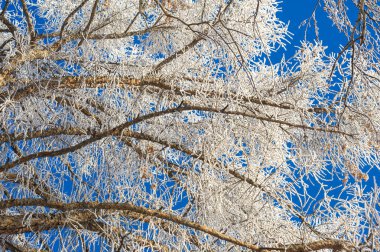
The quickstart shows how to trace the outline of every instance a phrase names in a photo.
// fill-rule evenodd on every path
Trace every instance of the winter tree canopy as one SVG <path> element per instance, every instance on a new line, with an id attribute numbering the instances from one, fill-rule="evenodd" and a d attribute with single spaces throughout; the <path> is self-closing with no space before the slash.
<path id="1" fill-rule="evenodd" d="M 274 0 L 1 0 L 0 16 L 0 250 L 11 251 L 347 251 L 380 251 L 380 191 L 378 187 L 380 139 L 380 4 L 375 0 L 319 0 L 305 24 L 313 35 L 300 42 L 293 56 L 276 60 L 272 57 L 282 48 L 295 47 L 290 42 L 292 35 L 286 23 L 278 17 L 282 2 Z M 332 32 L 346 37 L 339 50 L 329 51 L 318 35 L 317 9 L 330 19 Z"/>

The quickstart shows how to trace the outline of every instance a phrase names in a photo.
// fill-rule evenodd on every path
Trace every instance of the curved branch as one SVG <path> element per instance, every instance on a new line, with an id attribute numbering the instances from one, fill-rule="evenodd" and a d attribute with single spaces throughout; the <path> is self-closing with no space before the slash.
<path id="1" fill-rule="evenodd" d="M 38 158 L 49 157 L 53 157 L 63 155 L 80 149 L 86 146 L 99 140 L 109 136 L 123 134 L 123 130 L 130 126 L 152 118 L 167 114 L 188 110 L 193 110 L 193 108 L 181 107 L 179 108 L 173 108 L 140 116 L 128 122 L 122 124 L 116 127 L 97 134 L 93 134 L 93 136 L 79 143 L 66 148 L 61 149 L 52 151 L 44 151 L 28 155 L 14 161 L 5 164 L 0 167 L 0 172 L 6 171 L 18 165 Z"/>

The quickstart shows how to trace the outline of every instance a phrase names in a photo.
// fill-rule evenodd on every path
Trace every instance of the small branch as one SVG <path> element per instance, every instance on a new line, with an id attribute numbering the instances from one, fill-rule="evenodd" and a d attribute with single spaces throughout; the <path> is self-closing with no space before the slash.
<path id="1" fill-rule="evenodd" d="M 27 24 L 28 29 L 28 33 L 30 36 L 32 44 L 35 41 L 36 35 L 32 19 L 29 11 L 25 0 L 21 0 L 23 12 L 25 16 Z"/>
<path id="2" fill-rule="evenodd" d="M 188 44 L 183 48 L 177 51 L 171 55 L 167 58 L 162 61 L 155 67 L 154 68 L 150 74 L 147 75 L 152 75 L 152 74 L 157 72 L 163 68 L 166 65 L 171 62 L 178 57 L 182 55 L 198 44 L 199 42 L 203 40 L 203 37 L 198 36 L 198 37 L 194 39 Z"/>
<path id="3" fill-rule="evenodd" d="M 79 48 L 87 37 L 88 33 L 88 32 L 92 23 L 93 22 L 95 17 L 96 11 L 99 1 L 100 0 L 95 0 L 94 4 L 91 11 L 90 17 L 86 26 L 84 30 L 83 31 L 83 36 L 80 41 L 78 45 Z"/>
<path id="4" fill-rule="evenodd" d="M 0 22 L 1 20 L 4 24 L 12 34 L 14 39 L 16 34 L 17 29 L 5 16 L 5 15 L 10 4 L 10 0 L 6 0 L 5 6 L 4 7 L 0 15 Z"/>
<path id="5" fill-rule="evenodd" d="M 68 25 L 70 19 L 85 5 L 89 0 L 86 0 L 82 1 L 80 5 L 79 5 L 67 16 L 62 24 L 59 34 L 59 37 L 62 38 L 65 27 Z"/>

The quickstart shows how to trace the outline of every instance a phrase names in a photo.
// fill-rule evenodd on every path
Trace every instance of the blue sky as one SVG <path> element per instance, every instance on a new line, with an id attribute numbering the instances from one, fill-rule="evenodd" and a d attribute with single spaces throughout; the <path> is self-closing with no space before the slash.
<path id="1" fill-rule="evenodd" d="M 289 22 L 289 31 L 293 34 L 291 39 L 289 39 L 290 44 L 286 46 L 286 50 L 282 49 L 276 54 L 273 55 L 273 61 L 278 62 L 284 53 L 286 58 L 292 57 L 298 47 L 305 38 L 305 31 L 306 27 L 305 25 L 301 26 L 302 22 L 310 18 L 319 0 L 284 0 L 280 5 L 282 11 L 278 13 L 279 18 L 284 22 L 288 24 Z M 336 27 L 334 27 L 332 22 L 323 11 L 323 6 L 319 5 L 318 4 L 316 12 L 316 18 L 318 22 L 319 30 L 319 38 L 324 45 L 328 46 L 328 52 L 339 52 L 339 46 L 348 42 L 345 35 L 339 32 Z M 308 28 L 307 36 L 307 40 L 312 41 L 316 38 L 313 21 L 311 20 L 311 27 Z"/>

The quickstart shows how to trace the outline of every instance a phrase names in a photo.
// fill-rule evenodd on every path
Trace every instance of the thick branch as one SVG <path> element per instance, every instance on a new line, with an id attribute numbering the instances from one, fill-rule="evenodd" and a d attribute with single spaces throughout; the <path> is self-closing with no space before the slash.
<path id="1" fill-rule="evenodd" d="M 82 210 L 100 210 L 123 211 L 129 211 L 138 215 L 152 217 L 162 219 L 200 231 L 204 232 L 212 236 L 255 251 L 261 251 L 266 249 L 231 237 L 211 228 L 172 214 L 133 205 L 129 203 L 107 203 L 85 202 L 68 203 L 52 202 L 36 199 L 18 199 L 16 200 L 9 200 L 0 202 L 0 209 L 4 209 L 19 206 L 38 206 L 58 209 L 62 211 L 73 211 L 75 212 L 54 214 L 43 214 L 33 215 L 28 221 L 27 225 L 24 220 L 25 215 L 0 215 L 0 234 L 12 234 L 33 231 L 49 230 L 66 224 L 68 215 L 70 219 L 79 222 L 85 222 L 94 219 L 96 215 Z M 343 250 L 351 250 L 355 247 L 346 241 L 338 240 L 323 240 L 302 244 L 293 244 L 282 247 L 274 248 L 266 248 L 269 250 L 285 250 L 289 252 L 293 252 L 314 251 L 324 249 Z"/>
<path id="2" fill-rule="evenodd" d="M 68 76 L 60 79 L 56 79 L 42 80 L 18 90 L 14 93 L 11 96 L 13 100 L 19 100 L 38 91 L 39 87 L 44 88 L 66 88 L 70 89 L 89 88 L 105 88 L 110 84 L 115 82 L 113 79 L 107 76 L 85 77 L 72 77 Z M 138 79 L 127 77 L 117 79 L 116 87 L 122 88 L 131 87 L 140 87 L 149 86 L 173 92 L 177 95 L 182 97 L 185 96 L 195 96 L 200 92 L 195 89 L 182 89 L 176 86 L 173 86 L 158 78 L 152 78 Z M 228 101 L 232 100 L 239 101 L 246 103 L 251 103 L 264 106 L 268 106 L 288 110 L 296 109 L 297 108 L 293 105 L 282 102 L 283 103 L 277 103 L 272 101 L 251 96 L 251 97 L 241 95 L 234 93 L 225 94 L 215 91 L 202 91 L 198 95 L 204 95 L 208 98 L 213 98 L 222 99 Z M 317 108 L 310 108 L 306 109 L 307 112 L 318 113 L 328 113 L 327 109 L 315 107 Z M 0 100 L 8 96 L 8 93 L 4 93 L 0 94 Z"/>
<path id="3" fill-rule="evenodd" d="M 347 242 L 339 240 L 319 240 L 321 241 L 317 241 L 304 244 L 295 244 L 287 246 L 286 247 L 286 251 L 289 252 L 301 252 L 312 251 L 316 251 L 324 249 L 329 249 L 335 251 L 351 251 L 355 248 L 354 247 L 353 245 Z"/>
<path id="4" fill-rule="evenodd" d="M 24 215 L 0 215 L 0 235 L 5 234 L 19 234 L 27 232 L 34 232 L 47 230 L 54 229 L 60 227 L 65 226 L 68 220 L 79 222 L 86 222 L 95 218 L 94 213 L 81 211 L 82 212 L 73 212 L 69 214 L 65 213 L 53 214 L 34 214 L 29 217 L 29 219 Z M 40 201 L 45 202 L 44 199 Z"/>
<path id="5" fill-rule="evenodd" d="M 106 203 L 84 202 L 69 203 L 53 202 L 37 199 L 19 199 L 15 200 L 8 200 L 0 202 L 0 209 L 4 209 L 12 207 L 23 206 L 38 206 L 58 209 L 62 211 L 79 210 L 91 209 L 94 210 L 106 210 L 125 211 L 129 211 L 144 215 L 166 220 L 203 232 L 215 237 L 252 250 L 256 251 L 260 249 L 258 246 L 248 243 L 224 234 L 214 229 L 186 219 L 173 214 L 138 206 L 128 203 Z M 2 227 L 4 229 L 9 225 L 13 227 L 13 230 L 27 230 L 25 227 L 18 228 L 11 223 L 16 223 L 20 224 L 18 217 L 12 218 L 6 219 L 0 227 L 0 233 Z M 62 220 L 55 220 L 50 223 L 46 217 L 45 225 L 55 227 L 60 224 L 62 224 Z M 32 226 L 36 228 L 42 228 L 40 227 Z M 27 231 L 20 231 L 23 232 Z"/>

